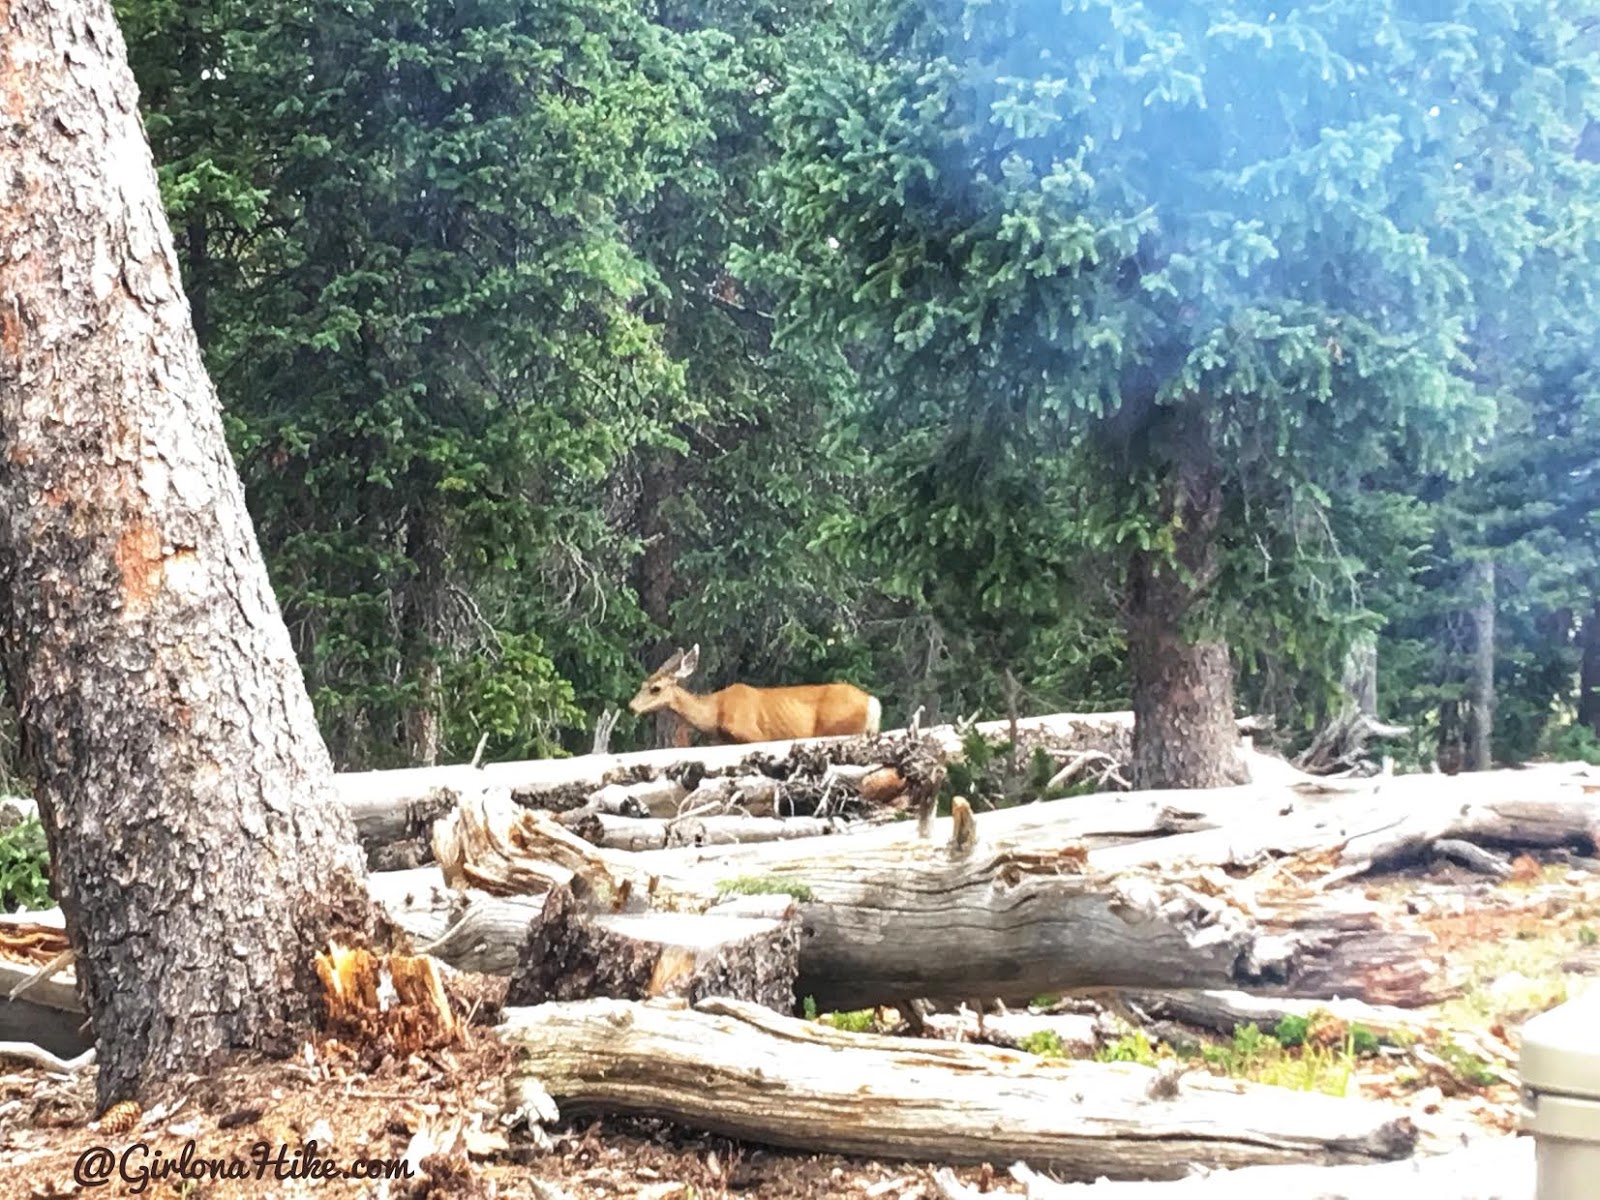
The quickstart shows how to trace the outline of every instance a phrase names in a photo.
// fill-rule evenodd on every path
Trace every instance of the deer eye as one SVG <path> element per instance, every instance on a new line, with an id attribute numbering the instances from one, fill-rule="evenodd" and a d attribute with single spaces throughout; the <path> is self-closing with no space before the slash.
<path id="1" fill-rule="evenodd" d="M 662 684 L 653 684 L 649 690 L 653 693 L 660 693 L 662 690 Z"/>

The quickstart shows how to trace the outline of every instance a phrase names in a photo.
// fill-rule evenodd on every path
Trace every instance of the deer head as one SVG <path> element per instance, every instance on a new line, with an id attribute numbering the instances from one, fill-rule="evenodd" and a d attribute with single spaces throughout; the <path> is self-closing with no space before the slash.
<path id="1" fill-rule="evenodd" d="M 680 682 L 690 676 L 697 667 L 699 650 L 697 643 L 687 654 L 680 648 L 649 676 L 645 680 L 636 696 L 629 703 L 630 709 L 637 714 L 643 714 L 669 707 L 676 693 L 680 692 Z"/>

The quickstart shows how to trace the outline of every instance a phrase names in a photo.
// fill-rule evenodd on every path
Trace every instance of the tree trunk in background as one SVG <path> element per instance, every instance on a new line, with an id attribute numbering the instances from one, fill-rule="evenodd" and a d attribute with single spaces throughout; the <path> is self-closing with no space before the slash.
<path id="1" fill-rule="evenodd" d="M 1349 704 L 1360 714 L 1376 718 L 1378 710 L 1378 641 L 1376 633 L 1364 632 L 1354 639 L 1347 653 L 1342 682 Z"/>
<path id="2" fill-rule="evenodd" d="M 1597 601 L 1584 623 L 1580 675 L 1580 692 L 1578 706 L 1578 721 L 1600 737 L 1600 600 Z"/>
<path id="3" fill-rule="evenodd" d="M 53 879 L 96 1033 L 102 1106 L 238 1049 L 290 1051 L 298 1044 L 319 993 L 312 957 L 338 929 L 372 930 L 361 853 L 333 788 L 329 761 L 255 538 L 190 319 L 120 31 L 105 0 L 11 0 L 0 21 L 0 403 L 0 664 L 19 719 L 19 758 L 38 800 L 51 854 Z"/>
<path id="4" fill-rule="evenodd" d="M 441 670 L 439 656 L 444 635 L 444 606 L 446 579 L 446 541 L 443 526 L 436 509 L 426 506 L 413 512 L 407 522 L 407 555 L 416 568 L 404 591 L 401 638 L 405 649 L 405 680 L 416 687 L 415 697 L 407 704 L 401 719 L 406 752 L 414 766 L 430 767 L 437 764 L 440 751 Z M 430 503 L 425 494 L 423 505 Z"/>
<path id="5" fill-rule="evenodd" d="M 676 459 L 668 450 L 653 450 L 641 464 L 641 482 L 638 506 L 640 534 L 644 547 L 637 565 L 636 589 L 643 612 L 653 624 L 662 629 L 672 629 L 672 605 L 677 596 L 676 558 L 677 542 L 665 511 L 677 492 Z M 654 744 L 657 748 L 688 745 L 694 729 L 674 713 L 664 710 L 655 714 Z M 645 647 L 644 672 L 654 671 L 677 647 L 669 636 Z"/>
<path id="6" fill-rule="evenodd" d="M 1495 563 L 1486 556 L 1474 563 L 1469 577 L 1474 603 L 1472 618 L 1474 634 L 1467 735 L 1466 767 L 1473 770 L 1489 770 L 1492 765 L 1493 714 L 1495 698 Z"/>
<path id="7" fill-rule="evenodd" d="M 1132 786 L 1138 789 L 1211 787 L 1243 782 L 1246 774 L 1236 752 L 1233 673 L 1228 645 L 1218 641 L 1190 642 L 1181 632 L 1184 617 L 1216 572 L 1213 537 L 1221 516 L 1222 493 L 1215 471 L 1188 463 L 1175 471 L 1168 502 L 1178 519 L 1176 555 L 1194 581 L 1179 578 L 1172 565 L 1147 552 L 1135 555 L 1126 619 L 1134 715 Z"/>
<path id="8" fill-rule="evenodd" d="M 1436 763 L 1443 774 L 1454 774 L 1462 770 L 1466 760 L 1463 731 L 1463 723 L 1460 713 L 1461 704 L 1454 700 L 1445 700 L 1440 703 L 1436 749 Z"/>

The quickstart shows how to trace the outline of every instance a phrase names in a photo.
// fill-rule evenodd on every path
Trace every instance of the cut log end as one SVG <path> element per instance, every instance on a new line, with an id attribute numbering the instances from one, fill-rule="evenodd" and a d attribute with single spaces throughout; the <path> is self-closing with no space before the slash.
<path id="1" fill-rule="evenodd" d="M 653 912 L 629 915 L 596 915 L 585 912 L 568 888 L 553 889 L 539 918 L 531 925 L 507 992 L 507 1003 L 515 1006 L 604 997 L 635 1000 L 677 997 L 692 1003 L 711 995 L 743 999 L 786 1014 L 795 1004 L 794 986 L 799 970 L 799 922 L 792 902 L 777 916 Z"/>

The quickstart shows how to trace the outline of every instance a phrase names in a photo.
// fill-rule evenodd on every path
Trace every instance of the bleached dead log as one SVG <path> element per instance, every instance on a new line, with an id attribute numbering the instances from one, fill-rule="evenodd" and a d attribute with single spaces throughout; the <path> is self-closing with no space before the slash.
<path id="1" fill-rule="evenodd" d="M 72 1075 L 82 1071 L 94 1062 L 96 1054 L 92 1046 L 68 1061 L 32 1042 L 14 1041 L 0 1041 L 0 1061 L 13 1061 L 22 1062 L 34 1067 L 59 1074 Z"/>
<path id="2" fill-rule="evenodd" d="M 1130 1007 L 1154 1018 L 1181 1022 L 1231 1036 L 1238 1027 L 1251 1023 L 1268 1032 L 1287 1016 L 1308 1019 L 1324 1015 L 1347 1027 L 1358 1025 L 1380 1038 L 1401 1034 L 1423 1037 L 1436 1031 L 1435 1023 L 1418 1012 L 1393 1006 L 1375 1005 L 1348 998 L 1310 1000 L 1292 997 L 1268 997 L 1235 990 L 1174 990 L 1157 992 L 1121 991 L 1121 999 Z"/>
<path id="3" fill-rule="evenodd" d="M 449 889 L 437 866 L 417 870 L 371 874 L 368 878 L 368 892 L 395 924 L 412 938 L 416 952 L 429 954 L 459 970 L 498 974 L 510 973 L 529 926 L 543 910 L 544 896 L 492 896 L 482 891 Z"/>
<path id="4" fill-rule="evenodd" d="M 484 786 L 513 790 L 550 788 L 587 783 L 593 790 L 602 786 L 607 775 L 643 770 L 655 773 L 671 767 L 698 764 L 708 772 L 727 770 L 753 755 L 783 757 L 795 747 L 839 747 L 861 739 L 842 737 L 696 747 L 673 747 L 618 754 L 599 754 L 487 764 L 475 769 L 466 765 L 339 773 L 334 779 L 341 799 L 348 805 L 363 805 L 369 809 L 412 802 L 426 797 L 432 789 L 470 790 Z M 1022 719 L 1017 725 L 1023 735 L 1048 735 L 1057 738 L 1131 736 L 1131 711 L 1081 714 L 1054 714 Z M 919 732 L 947 755 L 961 753 L 961 736 L 953 725 L 941 725 Z M 981 722 L 974 728 L 987 737 L 1009 736 L 1010 721 Z M 906 731 L 885 730 L 879 741 L 903 740 Z"/>
<path id="5" fill-rule="evenodd" d="M 1048 1179 L 1023 1164 L 1014 1165 L 1010 1173 L 1025 1189 L 1026 1200 L 1534 1200 L 1536 1179 L 1535 1146 L 1530 1136 L 1492 1136 L 1466 1148 L 1387 1163 L 1331 1165 L 1266 1165 L 1207 1172 L 1172 1181 L 1107 1181 L 1063 1183 Z M 952 1200 L 979 1200 L 980 1193 L 959 1183 L 947 1169 L 935 1175 L 941 1195 Z"/>
<path id="6" fill-rule="evenodd" d="M 1434 843 L 1432 849 L 1435 854 L 1453 861 L 1475 872 L 1498 879 L 1509 878 L 1513 873 L 1512 865 L 1504 855 L 1494 853 L 1457 838 L 1441 838 Z"/>
<path id="7" fill-rule="evenodd" d="M 403 798 L 398 802 L 366 795 L 355 795 L 346 802 L 358 838 L 369 857 L 369 864 L 380 870 L 387 865 L 380 856 L 389 848 L 409 844 L 424 848 L 433 822 L 453 808 L 456 792 L 446 788 L 430 788 L 423 792 Z"/>
<path id="8" fill-rule="evenodd" d="M 658 778 L 627 784 L 606 784 L 587 796 L 587 806 L 607 814 L 623 817 L 664 819 L 676 815 L 689 791 L 680 782 L 669 778 Z"/>
<path id="9" fill-rule="evenodd" d="M 813 817 L 784 818 L 748 816 L 737 814 L 711 814 L 667 820 L 621 817 L 584 811 L 558 815 L 558 822 L 593 844 L 607 849 L 632 852 L 661 849 L 671 846 L 695 846 L 756 843 L 821 836 L 848 830 L 852 824 Z"/>
<path id="10" fill-rule="evenodd" d="M 594 998 L 641 999 L 672 996 L 693 1002 L 711 994 L 748 1001 L 789 1014 L 795 1003 L 794 982 L 798 968 L 799 925 L 793 903 L 786 900 L 779 910 L 760 917 L 713 914 L 649 913 L 632 916 L 585 914 L 568 889 L 552 891 L 539 918 L 532 923 L 510 980 L 505 1000 L 508 1005 L 533 1005 L 550 1001 Z"/>
<path id="11" fill-rule="evenodd" d="M 1529 847 L 1583 846 L 1600 824 L 1600 794 L 1582 764 L 1559 764 L 1451 777 L 1421 774 L 1331 781 L 1290 770 L 1308 788 L 1254 784 L 1222 788 L 1104 793 L 1065 800 L 1043 801 L 982 814 L 984 837 L 1025 847 L 1075 843 L 1089 850 L 1095 867 L 1111 872 L 1138 868 L 1175 869 L 1197 865 L 1253 867 L 1288 856 L 1278 867 L 1307 879 L 1347 865 L 1342 877 L 1427 854 L 1441 837 Z M 789 845 L 722 846 L 643 852 L 640 864 L 670 874 L 716 863 L 719 870 L 759 875 L 770 865 L 807 854 L 808 848 Z M 893 822 L 852 834 L 852 846 L 863 848 L 913 843 L 919 839 L 914 822 Z"/>
<path id="12" fill-rule="evenodd" d="M 809 838 L 847 832 L 854 827 L 853 823 L 818 817 L 767 817 L 728 815 L 709 815 L 704 817 L 684 817 L 667 824 L 665 834 L 666 846 L 699 846 L 729 844 L 748 844 Z"/>
<path id="13" fill-rule="evenodd" d="M 931 1013 L 921 1018 L 927 1034 L 940 1039 L 963 1042 L 974 1042 L 1040 1053 L 1047 1049 L 1070 1058 L 1087 1058 L 1114 1036 L 1109 1025 L 1097 1016 L 1082 1014 L 1064 1014 L 1050 1015 L 1021 1012 L 984 1015 L 981 1025 L 975 1012 L 959 1011 L 955 1013 Z"/>
<path id="14" fill-rule="evenodd" d="M 760 876 L 732 876 L 716 868 L 673 875 L 642 870 L 639 856 L 603 850 L 574 837 L 544 814 L 516 808 L 507 798 L 486 794 L 464 802 L 436 831 L 435 852 L 448 878 L 501 895 L 542 891 L 560 882 L 600 905 L 700 911 L 727 892 L 787 890 L 801 900 L 806 930 L 798 988 L 824 1008 L 858 1008 L 914 996 L 931 999 L 1030 995 L 1088 987 L 1222 987 L 1317 997 L 1341 994 L 1417 1005 L 1450 994 L 1450 984 L 1439 971 L 1431 935 L 1387 921 L 1379 907 L 1352 896 L 1246 907 L 1206 879 L 1128 870 L 1115 876 L 1093 871 L 1082 849 L 1037 838 L 1020 846 L 977 839 L 971 813 L 959 799 L 949 841 L 864 846 L 857 838 L 808 841 L 805 854 L 766 864 Z"/>
<path id="15" fill-rule="evenodd" d="M 41 979 L 45 964 L 27 964 L 0 960 L 0 1039 L 37 1046 L 46 1052 L 62 1058 L 76 1058 L 92 1045 L 92 1036 L 84 1030 L 88 1011 L 78 995 L 75 973 L 69 966 Z M 18 993 L 14 999 L 7 995 L 14 991 Z"/>
<path id="16" fill-rule="evenodd" d="M 1317 780 L 1305 789 L 1256 793 L 1263 806 L 1256 819 L 1232 821 L 1176 836 L 1094 850 L 1093 861 L 1101 869 L 1170 868 L 1199 863 L 1250 867 L 1276 857 L 1282 869 L 1320 878 L 1322 887 L 1384 866 L 1426 856 L 1441 838 L 1458 838 L 1484 847 L 1533 848 L 1593 845 L 1600 836 L 1600 794 L 1584 790 L 1581 768 L 1568 764 L 1455 776 L 1430 775 L 1386 776 L 1344 781 Z"/>
<path id="17" fill-rule="evenodd" d="M 746 814 L 756 816 L 771 816 L 778 813 L 780 807 L 781 783 L 763 774 L 706 777 L 680 801 L 671 816 L 680 816 L 692 813 L 721 813 L 737 808 Z"/>
<path id="18" fill-rule="evenodd" d="M 1043 801 L 984 813 L 980 819 L 985 838 L 1022 844 L 1036 838 L 1048 838 L 1048 845 L 1075 844 L 1090 850 L 1273 818 L 1284 797 L 1246 786 L 1218 789 L 1104 793 L 1063 800 Z M 789 845 L 745 844 L 673 849 L 640 853 L 639 864 L 670 875 L 706 867 L 746 874 L 760 874 L 767 863 L 807 855 L 810 849 Z M 851 845 L 862 849 L 913 844 L 922 841 L 914 821 L 891 821 L 851 832 Z"/>
<path id="19" fill-rule="evenodd" d="M 1137 1065 L 1044 1060 L 1000 1049 L 848 1033 L 744 1003 L 708 998 L 691 1009 L 654 1002 L 591 1000 L 507 1009 L 497 1035 L 529 1052 L 514 1070 L 555 1101 L 563 1113 L 647 1114 L 734 1137 L 778 1146 L 883 1158 L 970 1162 L 1018 1159 L 1085 1177 L 1173 1178 L 1191 1163 L 1220 1166 L 1303 1161 L 1355 1162 L 1396 1159 L 1411 1152 L 1417 1135 L 1410 1122 L 1389 1107 L 1195 1075 L 1174 1079 Z M 509 1107 L 520 1108 L 515 1082 L 507 1090 Z"/>

